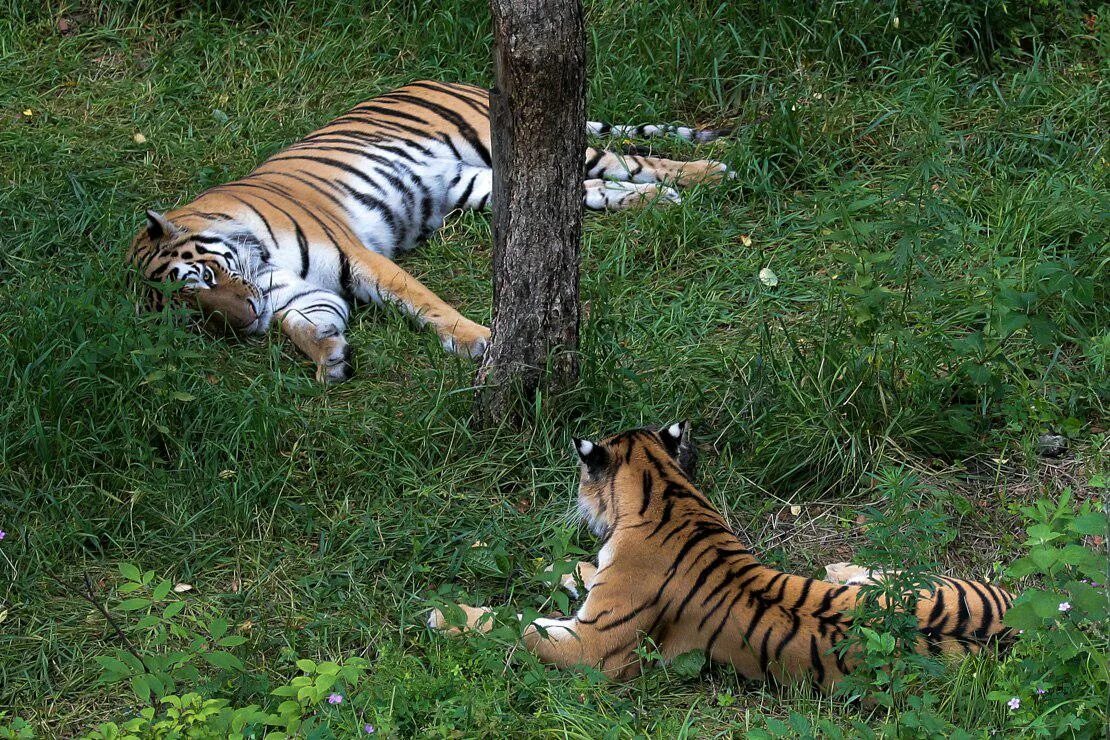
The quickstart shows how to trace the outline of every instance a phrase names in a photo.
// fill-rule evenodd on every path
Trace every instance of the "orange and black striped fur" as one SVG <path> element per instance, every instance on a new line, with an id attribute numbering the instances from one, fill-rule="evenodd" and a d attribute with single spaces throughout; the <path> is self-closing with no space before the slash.
<path id="1" fill-rule="evenodd" d="M 686 424 L 676 424 L 661 430 L 637 429 L 598 442 L 574 441 L 582 463 L 578 503 L 592 530 L 603 539 L 596 566 L 582 562 L 565 586 L 580 580 L 589 593 L 572 619 L 537 619 L 524 632 L 526 647 L 546 662 L 563 667 L 582 663 L 599 668 L 612 678 L 625 679 L 637 674 L 641 667 L 635 649 L 649 637 L 666 659 L 699 648 L 712 660 L 729 663 L 746 679 L 807 680 L 828 689 L 853 668 L 853 657 L 835 649 L 846 637 L 860 588 L 788 574 L 762 564 L 690 479 L 692 450 Z M 915 608 L 920 626 L 919 651 L 958 656 L 979 651 L 987 643 L 1007 636 L 1000 618 L 1013 602 L 1009 594 L 995 585 L 942 577 L 933 593 L 922 593 Z M 489 621 L 488 609 L 463 607 L 468 628 L 482 630 Z M 432 627 L 456 631 L 437 610 L 429 621 Z"/>
<path id="2" fill-rule="evenodd" d="M 398 253 L 410 249 L 438 228 L 451 210 L 486 207 L 492 186 L 488 91 L 471 85 L 419 81 L 365 102 L 264 162 L 245 178 L 209 189 L 191 202 L 164 215 L 148 210 L 146 227 L 135 238 L 129 258 L 148 282 L 182 282 L 181 296 L 234 330 L 261 334 L 276 318 L 285 334 L 316 363 L 320 380 L 340 381 L 350 377 L 349 349 L 344 336 L 351 302 L 394 303 L 422 324 L 431 324 L 446 349 L 467 356 L 481 356 L 490 331 L 463 316 L 391 260 Z M 591 147 L 586 151 L 583 196 L 586 208 L 619 209 L 680 200 L 677 192 L 662 182 L 678 186 L 722 178 L 729 170 L 722 164 L 708 160 L 681 162 L 652 157 L 623 156 Z M 600 135 L 672 135 L 695 141 L 710 141 L 721 133 L 671 126 L 614 126 L 589 122 L 589 132 Z M 154 285 L 147 294 L 151 309 L 162 308 L 165 292 Z"/>

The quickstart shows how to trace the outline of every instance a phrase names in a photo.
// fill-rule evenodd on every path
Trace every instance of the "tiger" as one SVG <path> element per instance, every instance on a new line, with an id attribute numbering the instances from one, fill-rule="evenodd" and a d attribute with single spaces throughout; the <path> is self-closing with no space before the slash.
<path id="1" fill-rule="evenodd" d="M 233 333 L 261 334 L 275 321 L 295 346 L 315 363 L 317 380 L 338 383 L 352 377 L 351 351 L 345 335 L 352 303 L 394 304 L 420 325 L 431 325 L 445 350 L 466 357 L 481 358 L 491 336 L 488 328 L 465 317 L 392 260 L 437 230 L 451 211 L 486 208 L 491 202 L 492 168 L 488 90 L 473 85 L 422 80 L 369 99 L 266 160 L 245 177 L 206 190 L 189 203 L 164 213 L 147 209 L 146 222 L 134 238 L 127 257 L 143 287 L 141 303 L 155 312 L 174 302 L 189 304 Z M 590 210 L 620 210 L 682 201 L 677 187 L 720 180 L 732 173 L 724 163 L 707 159 L 681 161 L 588 147 L 584 155 L 583 204 Z M 587 134 L 615 137 L 671 136 L 694 142 L 710 142 L 729 131 L 668 125 L 614 125 L 587 121 Z"/>
<path id="2" fill-rule="evenodd" d="M 579 582 L 587 594 L 573 617 L 538 618 L 523 627 L 522 644 L 543 662 L 561 668 L 579 665 L 594 667 L 618 682 L 638 676 L 643 667 L 636 650 L 649 639 L 664 660 L 699 649 L 709 661 L 730 664 L 743 678 L 777 683 L 807 683 L 829 692 L 858 664 L 859 650 L 846 643 L 863 586 L 884 576 L 846 563 L 830 567 L 830 571 L 854 586 L 790 574 L 763 564 L 692 481 L 696 456 L 687 421 L 659 428 L 648 427 L 629 430 L 600 441 L 572 440 L 580 465 L 577 505 L 582 516 L 602 542 L 596 564 L 583 561 L 562 577 L 562 585 L 577 598 Z M 994 642 L 1004 647 L 1012 637 L 1001 619 L 1014 602 L 1009 592 L 988 583 L 941 577 L 933 590 L 919 592 L 915 610 L 920 632 L 914 649 L 921 654 L 960 656 L 978 652 Z M 432 629 L 453 635 L 491 630 L 493 610 L 461 604 L 453 622 L 447 618 L 451 608 L 433 609 L 427 623 Z"/>

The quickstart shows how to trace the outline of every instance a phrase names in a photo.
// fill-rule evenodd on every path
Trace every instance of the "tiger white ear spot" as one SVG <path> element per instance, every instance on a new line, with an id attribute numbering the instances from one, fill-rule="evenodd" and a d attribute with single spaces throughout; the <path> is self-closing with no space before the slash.
<path id="1" fill-rule="evenodd" d="M 581 457 L 588 457 L 593 451 L 595 446 L 593 442 L 584 439 L 582 440 L 577 440 L 576 445 L 577 451 Z"/>
<path id="2" fill-rule="evenodd" d="M 672 437 L 677 440 L 681 439 L 683 431 L 683 423 L 677 422 L 668 427 L 666 431 Z"/>

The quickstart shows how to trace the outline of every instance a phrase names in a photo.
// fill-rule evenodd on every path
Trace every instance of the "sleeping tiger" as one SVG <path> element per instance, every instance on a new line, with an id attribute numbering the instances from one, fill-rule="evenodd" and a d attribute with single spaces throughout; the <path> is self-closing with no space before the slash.
<path id="1" fill-rule="evenodd" d="M 746 679 L 807 680 L 826 690 L 854 667 L 853 655 L 836 649 L 846 636 L 861 586 L 837 584 L 789 574 L 761 564 L 692 481 L 694 449 L 685 422 L 657 431 L 646 428 L 627 431 L 600 442 L 574 440 L 581 463 L 578 506 L 593 532 L 603 540 L 596 564 L 581 563 L 562 582 L 574 596 L 578 581 L 587 589 L 585 600 L 572 619 L 537 619 L 524 629 L 523 642 L 543 661 L 559 667 L 587 664 L 620 681 L 636 676 L 642 667 L 635 651 L 644 637 L 652 639 L 665 659 L 700 648 L 712 660 L 731 664 Z M 915 608 L 920 628 L 919 652 L 959 655 L 977 652 L 990 642 L 1009 637 L 1001 617 L 1013 603 L 1010 594 L 994 585 L 942 577 L 933 593 L 922 592 Z M 491 609 L 460 605 L 467 629 L 487 631 L 491 625 Z M 436 609 L 429 619 L 429 626 L 455 634 L 461 630 Z M 871 575 L 846 569 L 841 574 L 857 579 Z"/>
<path id="2" fill-rule="evenodd" d="M 466 318 L 391 260 L 437 230 L 451 210 L 486 208 L 492 187 L 488 91 L 472 85 L 419 81 L 365 102 L 272 157 L 242 179 L 211 188 L 186 205 L 163 214 L 147 210 L 147 224 L 134 239 L 128 258 L 146 282 L 146 304 L 155 311 L 167 304 L 165 283 L 180 283 L 183 289 L 174 294 L 234 331 L 252 334 L 265 332 L 275 318 L 294 345 L 315 362 L 320 381 L 344 381 L 351 376 L 350 350 L 344 335 L 352 302 L 392 303 L 423 325 L 432 325 L 447 351 L 480 358 L 489 338 L 489 329 Z M 595 210 L 616 210 L 681 200 L 673 187 L 721 179 L 729 169 L 711 159 L 686 162 L 588 148 L 585 157 L 584 206 Z M 672 135 L 696 142 L 711 141 L 725 132 L 673 126 L 611 126 L 590 121 L 587 132 L 597 135 L 640 136 Z"/>

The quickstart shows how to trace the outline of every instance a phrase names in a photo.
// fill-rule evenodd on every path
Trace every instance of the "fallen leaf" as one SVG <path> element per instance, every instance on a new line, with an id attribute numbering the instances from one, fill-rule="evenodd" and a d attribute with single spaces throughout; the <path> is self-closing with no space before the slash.
<path id="1" fill-rule="evenodd" d="M 790 514 L 796 517 L 801 515 L 802 511 L 802 507 L 799 505 L 790 505 Z"/>
<path id="2" fill-rule="evenodd" d="M 742 234 L 740 237 L 740 241 L 744 247 L 752 247 L 753 241 L 750 236 L 746 234 Z"/>
<path id="3" fill-rule="evenodd" d="M 146 137 L 141 133 L 135 133 L 132 138 L 135 143 L 141 145 L 146 143 L 147 141 Z"/>
<path id="4" fill-rule="evenodd" d="M 768 287 L 775 287 L 779 282 L 777 275 L 769 268 L 765 267 L 760 270 L 758 274 L 758 278 L 762 284 Z"/>
<path id="5" fill-rule="evenodd" d="M 32 109 L 28 108 L 29 109 L 24 109 L 22 112 L 23 116 L 27 117 L 31 117 L 35 114 L 34 113 Z"/>
<path id="6" fill-rule="evenodd" d="M 530 499 L 523 497 L 516 503 L 515 507 L 518 512 L 522 514 L 526 513 L 531 509 L 532 503 Z"/>
<path id="7" fill-rule="evenodd" d="M 64 36 L 69 35 L 75 31 L 76 25 L 72 20 L 66 17 L 62 17 L 58 19 L 56 26 L 59 32 Z"/>
<path id="8" fill-rule="evenodd" d="M 190 584 L 181 582 L 174 585 L 173 590 L 176 593 L 182 593 L 190 591 L 195 588 Z"/>
<path id="9" fill-rule="evenodd" d="M 487 543 L 480 540 L 476 540 L 471 546 L 472 549 L 479 548 L 484 548 L 488 547 Z"/>
<path id="10" fill-rule="evenodd" d="M 230 593 L 238 593 L 241 588 L 241 581 L 237 575 L 232 577 L 229 587 Z"/>
<path id="11" fill-rule="evenodd" d="M 251 630 L 253 626 L 253 622 L 249 619 L 238 625 L 237 630 L 241 632 L 247 632 Z"/>

